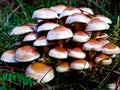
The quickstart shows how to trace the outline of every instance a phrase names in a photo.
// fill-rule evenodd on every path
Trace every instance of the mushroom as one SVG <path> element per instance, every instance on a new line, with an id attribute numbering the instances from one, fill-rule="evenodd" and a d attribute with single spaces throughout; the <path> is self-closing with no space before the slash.
<path id="1" fill-rule="evenodd" d="M 114 44 L 112 43 L 108 43 L 104 45 L 102 49 L 102 53 L 109 55 L 118 54 L 120 53 L 120 48 Z"/>
<path id="2" fill-rule="evenodd" d="M 77 31 L 79 32 L 74 33 L 73 37 L 73 41 L 76 42 L 77 42 L 77 46 L 80 47 L 81 47 L 81 45 L 89 40 L 91 38 L 87 35 L 88 34 L 82 31 Z"/>
<path id="3" fill-rule="evenodd" d="M 70 49 L 68 54 L 70 57 L 82 59 L 86 57 L 86 54 L 80 49 L 82 48 L 75 47 L 77 48 Z"/>
<path id="4" fill-rule="evenodd" d="M 34 32 L 34 31 L 29 25 L 25 24 L 23 25 L 18 26 L 14 28 L 13 28 L 10 34 L 11 35 L 21 35 L 26 34 L 30 32 Z"/>
<path id="5" fill-rule="evenodd" d="M 18 62 L 27 62 L 32 61 L 40 57 L 40 55 L 37 49 L 37 48 L 27 45 L 26 45 L 22 47 L 21 47 L 16 50 L 15 56 L 15 60 Z"/>
<path id="6" fill-rule="evenodd" d="M 32 78 L 38 82 L 39 83 L 45 83 L 49 82 L 55 77 L 54 72 L 52 67 L 41 62 L 35 62 L 31 64 L 27 67 L 27 68 L 25 72 L 25 75 L 28 77 Z"/>
<path id="7" fill-rule="evenodd" d="M 110 43 L 109 40 L 108 40 L 104 38 L 97 38 L 96 40 L 103 46 L 108 43 Z"/>
<path id="8" fill-rule="evenodd" d="M 56 70 L 56 71 L 61 73 L 68 72 L 70 69 L 70 67 L 69 63 L 64 61 L 65 62 L 60 63 L 62 64 L 57 65 Z"/>
<path id="9" fill-rule="evenodd" d="M 108 89 L 111 90 L 120 90 L 120 86 L 119 82 L 117 86 L 117 82 L 113 82 L 113 83 L 108 84 Z"/>
<path id="10" fill-rule="evenodd" d="M 97 15 L 94 17 L 100 19 L 100 20 L 105 22 L 109 24 L 112 24 L 112 21 L 107 17 L 103 15 Z"/>
<path id="11" fill-rule="evenodd" d="M 61 25 L 65 25 L 66 18 L 71 15 L 75 13 L 80 13 L 81 11 L 79 9 L 71 7 L 67 7 L 67 9 L 66 7 L 60 15 L 59 18 L 60 19 L 63 21 L 59 24 Z"/>
<path id="12" fill-rule="evenodd" d="M 90 65 L 86 60 L 82 59 L 75 59 L 75 60 L 71 62 L 70 67 L 71 69 L 78 70 L 86 69 L 90 68 Z"/>
<path id="13" fill-rule="evenodd" d="M 35 19 L 40 20 L 38 19 L 43 20 L 45 21 L 43 22 L 47 22 L 55 19 L 59 17 L 58 16 L 57 13 L 53 10 L 49 8 L 43 8 L 41 9 L 35 10 L 32 16 L 32 19 Z"/>
<path id="14" fill-rule="evenodd" d="M 57 27 L 47 33 L 47 40 L 57 40 L 57 46 L 62 47 L 63 47 L 63 44 L 62 43 L 64 39 L 67 39 L 73 37 L 73 33 L 72 33 L 71 29 L 67 28 L 63 26 L 57 26 Z"/>
<path id="15" fill-rule="evenodd" d="M 38 33 L 36 32 L 32 32 L 28 34 L 24 37 L 23 42 L 32 41 L 36 40 L 38 37 Z"/>
<path id="16" fill-rule="evenodd" d="M 107 55 L 103 54 L 101 54 L 95 57 L 95 63 L 98 63 L 104 65 L 110 65 L 112 63 L 112 59 Z"/>
<path id="17" fill-rule="evenodd" d="M 68 24 L 73 24 L 74 22 L 75 28 L 76 33 L 78 31 L 83 31 L 85 26 L 90 20 L 90 18 L 89 18 L 85 15 L 82 13 L 75 13 L 73 14 L 68 17 L 67 18 L 65 23 Z"/>
<path id="18" fill-rule="evenodd" d="M 41 24 L 43 25 L 38 26 L 37 31 L 38 32 L 44 31 L 48 31 L 53 29 L 58 26 L 61 26 L 59 24 L 50 22 L 46 22 L 46 23 Z"/>
<path id="19" fill-rule="evenodd" d="M 62 4 L 58 4 L 60 5 L 53 6 L 49 8 L 57 12 L 58 15 L 62 13 L 63 12 L 65 8 L 66 8 L 68 7 Z"/>
<path id="20" fill-rule="evenodd" d="M 89 31 L 90 32 L 91 30 L 92 34 L 91 38 L 93 39 L 97 39 L 95 38 L 102 32 L 99 32 L 107 29 L 109 29 L 110 26 L 106 23 L 105 22 L 98 19 L 91 19 L 91 20 L 86 27 L 85 30 L 87 33 Z"/>
<path id="21" fill-rule="evenodd" d="M 1 60 L 2 62 L 13 63 L 17 63 L 14 57 L 16 52 L 16 49 L 10 49 L 12 50 L 8 50 L 4 52 L 1 56 Z"/>
<path id="22" fill-rule="evenodd" d="M 43 48 L 43 52 L 44 52 L 46 57 L 48 57 L 49 48 L 48 45 L 53 45 L 55 43 L 52 41 L 48 41 L 46 38 L 46 36 L 40 36 L 35 42 L 34 40 L 33 46 L 42 46 Z"/>
<path id="23" fill-rule="evenodd" d="M 92 11 L 93 10 L 87 7 L 81 7 L 79 8 L 78 8 L 82 13 L 86 15 L 90 14 L 93 15 L 95 13 Z"/>
<path id="24" fill-rule="evenodd" d="M 52 49 L 51 49 L 48 54 L 49 56 L 54 58 L 61 59 L 66 59 L 68 57 L 68 53 L 66 49 L 62 47 L 56 47 Z"/>
<path id="25" fill-rule="evenodd" d="M 86 51 L 90 51 L 88 53 L 88 60 L 92 63 L 94 63 L 93 59 L 97 51 L 98 52 L 102 50 L 102 45 L 97 41 L 93 39 L 91 39 L 89 40 L 85 43 L 83 45 L 82 49 Z"/>

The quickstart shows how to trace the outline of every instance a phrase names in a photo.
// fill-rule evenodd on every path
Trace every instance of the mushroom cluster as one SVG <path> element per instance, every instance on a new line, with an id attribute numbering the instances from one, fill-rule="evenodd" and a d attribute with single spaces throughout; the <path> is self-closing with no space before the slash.
<path id="1" fill-rule="evenodd" d="M 33 16 L 32 14 L 32 19 L 36 19 L 37 23 L 29 23 L 15 27 L 11 32 L 10 35 L 19 35 L 21 39 L 14 44 L 18 46 L 18 48 L 6 51 L 5 51 L 1 57 L 1 61 L 3 62 L 10 63 L 21 63 L 32 62 L 26 68 L 25 75 L 32 78 L 38 82 L 45 83 L 49 82 L 53 79 L 55 75 L 54 71 L 62 73 L 66 72 L 70 72 L 72 70 L 79 70 L 91 68 L 98 64 L 103 65 L 109 65 L 112 63 L 112 59 L 115 55 L 120 53 L 120 48 L 114 44 L 107 40 L 108 35 L 102 31 L 104 30 L 108 30 L 110 27 L 111 21 L 108 17 L 101 15 L 94 15 L 94 13 L 90 8 L 84 7 L 76 8 L 68 6 L 62 5 L 58 5 L 48 8 L 42 8 L 34 11 Z"/>

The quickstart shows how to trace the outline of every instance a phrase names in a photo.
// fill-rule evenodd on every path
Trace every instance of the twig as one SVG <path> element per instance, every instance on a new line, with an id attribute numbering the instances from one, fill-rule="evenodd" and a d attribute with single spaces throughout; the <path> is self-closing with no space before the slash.
<path id="1" fill-rule="evenodd" d="M 107 80 L 112 72 L 113 72 L 114 68 L 119 64 L 117 63 L 116 63 L 109 72 L 106 76 L 100 83 L 98 87 L 99 88 L 101 88 Z"/>
<path id="2" fill-rule="evenodd" d="M 0 66 L 0 68 L 9 68 L 7 69 L 11 68 L 9 69 L 14 69 L 24 72 L 24 70 L 17 68 L 9 66 Z"/>

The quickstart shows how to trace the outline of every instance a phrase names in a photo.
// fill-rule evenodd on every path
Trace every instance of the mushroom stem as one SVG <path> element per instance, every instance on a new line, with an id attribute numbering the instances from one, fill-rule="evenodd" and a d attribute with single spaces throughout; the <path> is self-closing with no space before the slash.
<path id="1" fill-rule="evenodd" d="M 74 26 L 75 24 L 75 28 L 76 32 L 79 31 L 83 31 L 83 24 L 81 23 L 75 22 Z"/>
<path id="2" fill-rule="evenodd" d="M 48 57 L 48 53 L 49 49 L 48 46 L 43 46 L 43 49 L 46 57 Z"/>
<path id="3" fill-rule="evenodd" d="M 90 59 L 88 60 L 93 62 L 93 59 L 95 55 L 95 51 L 94 50 L 90 50 L 88 53 L 89 58 Z"/>
<path id="4" fill-rule="evenodd" d="M 92 32 L 92 36 L 91 37 L 92 39 L 96 39 L 96 37 L 100 35 L 101 32 L 99 31 L 95 31 L 97 32 Z"/>
<path id="5" fill-rule="evenodd" d="M 63 47 L 63 43 L 62 45 L 63 41 L 61 40 L 57 40 L 57 46 L 59 47 Z"/>

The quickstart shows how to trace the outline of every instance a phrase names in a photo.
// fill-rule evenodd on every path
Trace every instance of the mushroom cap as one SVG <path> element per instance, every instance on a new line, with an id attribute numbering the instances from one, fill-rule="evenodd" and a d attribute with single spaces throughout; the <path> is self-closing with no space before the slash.
<path id="1" fill-rule="evenodd" d="M 26 23 L 25 25 L 21 25 L 14 28 L 12 30 L 10 34 L 11 35 L 20 35 L 24 34 L 35 31 L 28 25 Z"/>
<path id="2" fill-rule="evenodd" d="M 51 41 L 48 41 L 46 38 L 46 36 L 40 36 L 33 44 L 33 46 L 47 46 L 53 44 L 55 43 Z"/>
<path id="3" fill-rule="evenodd" d="M 100 31 L 104 30 L 109 29 L 110 26 L 106 23 L 105 22 L 98 19 L 91 19 L 91 20 L 88 24 L 85 29 L 85 31 Z"/>
<path id="4" fill-rule="evenodd" d="M 100 35 L 96 36 L 96 38 L 107 38 L 108 36 L 108 34 L 106 33 L 101 32 Z"/>
<path id="5" fill-rule="evenodd" d="M 32 41 L 37 39 L 38 37 L 38 33 L 36 32 L 32 32 L 28 34 L 24 37 L 23 41 L 25 42 L 26 41 Z"/>
<path id="6" fill-rule="evenodd" d="M 113 54 L 119 54 L 120 52 L 120 48 L 114 44 L 110 43 L 108 43 L 104 45 L 102 49 L 102 53 L 110 55 Z"/>
<path id="7" fill-rule="evenodd" d="M 63 73 L 64 72 L 68 72 L 70 70 L 70 66 L 68 62 L 62 62 L 61 64 L 56 67 L 56 71 L 59 72 Z"/>
<path id="8" fill-rule="evenodd" d="M 112 24 L 112 21 L 107 17 L 103 15 L 96 15 L 95 17 L 109 24 Z"/>
<path id="9" fill-rule="evenodd" d="M 37 28 L 37 32 L 44 31 L 52 30 L 53 29 L 58 26 L 61 26 L 59 24 L 50 22 L 47 22 L 41 25 Z"/>
<path id="10" fill-rule="evenodd" d="M 27 62 L 32 61 L 40 57 L 40 55 L 37 49 L 37 48 L 27 45 L 22 47 L 21 47 L 16 50 L 15 56 L 15 60 L 19 62 Z"/>
<path id="11" fill-rule="evenodd" d="M 53 19 L 58 18 L 58 17 L 57 13 L 53 10 L 49 8 L 44 8 L 36 10 L 35 10 L 32 16 L 32 19 Z"/>
<path id="12" fill-rule="evenodd" d="M 71 29 L 67 28 L 63 26 L 58 26 L 52 30 L 48 32 L 47 36 L 47 40 L 58 40 L 65 39 L 73 37 L 73 33 L 72 33 Z"/>
<path id="13" fill-rule="evenodd" d="M 94 12 L 89 8 L 85 7 L 80 7 L 79 10 L 80 10 L 85 14 L 92 14 L 93 16 Z"/>
<path id="14" fill-rule="evenodd" d="M 86 55 L 81 49 L 82 48 L 75 47 L 77 48 L 70 49 L 69 53 L 68 54 L 70 57 L 83 59 L 84 57 L 85 59 Z"/>
<path id="15" fill-rule="evenodd" d="M 77 59 L 73 61 L 72 61 L 70 65 L 71 69 L 77 70 L 86 69 L 90 68 L 90 65 L 86 60 L 82 59 Z"/>
<path id="16" fill-rule="evenodd" d="M 25 70 L 25 75 L 29 77 L 34 79 L 35 80 L 39 83 L 46 83 L 50 81 L 54 78 L 55 74 L 54 76 L 54 72 L 51 66 L 49 66 L 41 62 L 36 62 L 34 63 L 33 63 L 27 67 L 26 72 Z"/>
<path id="17" fill-rule="evenodd" d="M 83 47 L 83 50 L 89 51 L 92 50 L 97 51 L 101 51 L 102 49 L 102 45 L 97 41 L 93 39 L 88 40 L 85 44 L 84 42 L 82 49 Z"/>
<path id="18" fill-rule="evenodd" d="M 9 63 L 18 63 L 16 62 L 14 57 L 16 52 L 16 49 L 10 49 L 12 50 L 8 50 L 4 52 L 1 56 L 1 61 Z"/>
<path id="19" fill-rule="evenodd" d="M 54 6 L 53 6 L 49 8 L 55 11 L 59 14 L 61 14 L 66 7 L 67 9 L 67 6 L 61 4 Z"/>
<path id="20" fill-rule="evenodd" d="M 115 82 L 108 84 L 108 86 L 109 90 L 113 90 L 120 90 L 120 85 L 119 83 L 118 87 L 117 86 L 117 82 Z M 116 89 L 116 88 L 116 87 L 118 88 Z"/>
<path id="21" fill-rule="evenodd" d="M 66 7 L 60 15 L 59 18 L 61 18 L 71 15 L 75 13 L 80 13 L 81 11 L 79 9 L 71 7 L 67 7 L 67 9 Z"/>
<path id="22" fill-rule="evenodd" d="M 103 65 L 110 65 L 112 63 L 112 59 L 108 56 L 104 54 L 101 54 L 95 57 L 95 62 L 97 63 L 101 63 Z"/>
<path id="23" fill-rule="evenodd" d="M 79 31 L 75 33 L 73 37 L 73 41 L 78 42 L 82 42 L 80 43 L 84 42 L 87 42 L 90 38 L 86 33 L 82 31 Z"/>
<path id="24" fill-rule="evenodd" d="M 109 40 L 108 40 L 104 38 L 97 38 L 96 40 L 103 46 L 108 43 L 110 43 Z"/>
<path id="25" fill-rule="evenodd" d="M 51 49 L 48 54 L 49 56 L 54 58 L 61 59 L 66 59 L 68 57 L 68 53 L 66 49 L 62 47 L 56 47 L 52 49 Z"/>
<path id="26" fill-rule="evenodd" d="M 66 24 L 70 24 L 75 22 L 84 23 L 88 23 L 90 20 L 90 18 L 89 18 L 85 15 L 81 13 L 75 13 L 67 17 L 66 22 Z"/>

